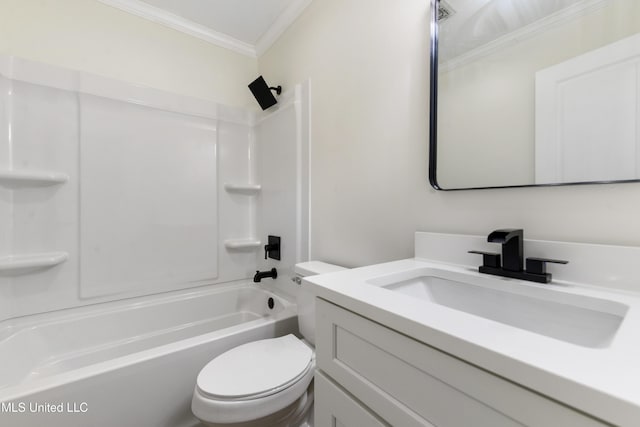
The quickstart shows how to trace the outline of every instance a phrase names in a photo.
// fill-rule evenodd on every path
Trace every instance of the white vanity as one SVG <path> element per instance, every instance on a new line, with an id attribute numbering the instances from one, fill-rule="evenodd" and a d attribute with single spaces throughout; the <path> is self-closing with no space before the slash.
<path id="1" fill-rule="evenodd" d="M 477 273 L 478 259 L 466 251 L 497 249 L 483 237 L 416 233 L 416 258 L 312 277 L 302 283 L 317 296 L 317 320 L 316 427 L 402 426 L 473 427 L 526 426 L 640 426 L 640 296 L 634 275 L 640 250 L 636 248 L 524 240 L 524 255 L 570 260 L 567 266 L 549 266 L 554 279 L 550 284 L 539 284 Z"/>

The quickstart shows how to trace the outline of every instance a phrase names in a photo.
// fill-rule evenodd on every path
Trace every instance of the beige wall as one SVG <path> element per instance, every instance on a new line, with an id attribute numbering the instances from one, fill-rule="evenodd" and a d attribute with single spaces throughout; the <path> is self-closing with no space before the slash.
<path id="1" fill-rule="evenodd" d="M 485 234 L 498 227 L 523 227 L 530 238 L 587 242 L 640 245 L 640 184 L 445 192 L 435 192 L 427 183 L 428 131 L 428 1 L 422 0 L 316 0 L 284 35 L 259 61 L 260 70 L 270 82 L 289 86 L 310 77 L 312 85 L 312 252 L 311 257 L 353 266 L 413 256 L 413 232 L 417 230 Z"/>
<path id="2" fill-rule="evenodd" d="M 231 105 L 244 106 L 253 102 L 246 86 L 255 77 L 257 70 L 257 60 L 233 52 L 105 5 L 95 0 L 0 0 L 0 52 L 64 67 L 100 74 L 104 76 Z"/>

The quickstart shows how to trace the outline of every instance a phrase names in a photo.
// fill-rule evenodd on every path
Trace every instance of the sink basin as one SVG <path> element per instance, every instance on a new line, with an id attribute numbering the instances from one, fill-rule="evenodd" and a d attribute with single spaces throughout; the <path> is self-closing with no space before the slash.
<path id="1" fill-rule="evenodd" d="M 521 281 L 487 277 L 481 277 L 437 269 L 422 269 L 417 271 L 400 273 L 370 280 L 369 283 L 422 300 L 559 340 L 585 347 L 596 348 L 608 347 L 612 341 L 628 310 L 627 306 L 617 302 L 554 290 L 549 284 L 547 288 L 530 285 Z"/>

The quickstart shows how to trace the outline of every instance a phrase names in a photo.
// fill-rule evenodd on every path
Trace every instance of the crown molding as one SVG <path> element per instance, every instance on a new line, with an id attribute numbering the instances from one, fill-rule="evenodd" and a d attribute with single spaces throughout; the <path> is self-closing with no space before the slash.
<path id="1" fill-rule="evenodd" d="M 172 13 L 138 0 L 98 0 L 99 2 L 135 15 L 153 22 L 160 24 L 203 40 L 213 44 L 253 58 L 257 57 L 255 46 L 209 28 Z"/>
<path id="2" fill-rule="evenodd" d="M 311 4 L 312 0 L 294 0 L 282 13 L 260 39 L 256 43 L 255 49 L 258 56 L 264 54 L 304 11 L 307 7 Z"/>
<path id="3" fill-rule="evenodd" d="M 296 19 L 300 16 L 312 0 L 294 0 L 282 13 L 258 41 L 255 46 L 249 43 L 244 42 L 225 34 L 172 13 L 139 0 L 97 0 L 102 3 L 159 24 L 190 35 L 210 43 L 250 57 L 255 58 L 267 51 Z"/>
<path id="4" fill-rule="evenodd" d="M 582 1 L 559 11 L 549 16 L 496 39 L 484 45 L 458 56 L 444 62 L 439 65 L 439 72 L 447 72 L 471 63 L 498 51 L 542 33 L 547 30 L 553 27 L 567 22 L 573 19 L 577 16 L 587 14 L 605 6 L 611 0 L 582 0 Z"/>

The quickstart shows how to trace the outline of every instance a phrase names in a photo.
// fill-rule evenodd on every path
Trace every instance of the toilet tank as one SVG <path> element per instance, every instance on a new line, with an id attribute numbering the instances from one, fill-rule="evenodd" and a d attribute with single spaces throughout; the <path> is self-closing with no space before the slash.
<path id="1" fill-rule="evenodd" d="M 315 299 L 313 295 L 302 288 L 298 292 L 297 303 L 299 328 L 303 337 L 312 344 L 315 345 Z M 302 263 L 296 264 L 294 269 L 296 276 L 301 279 L 305 277 L 346 270 L 346 268 L 318 261 L 311 261 Z"/>

